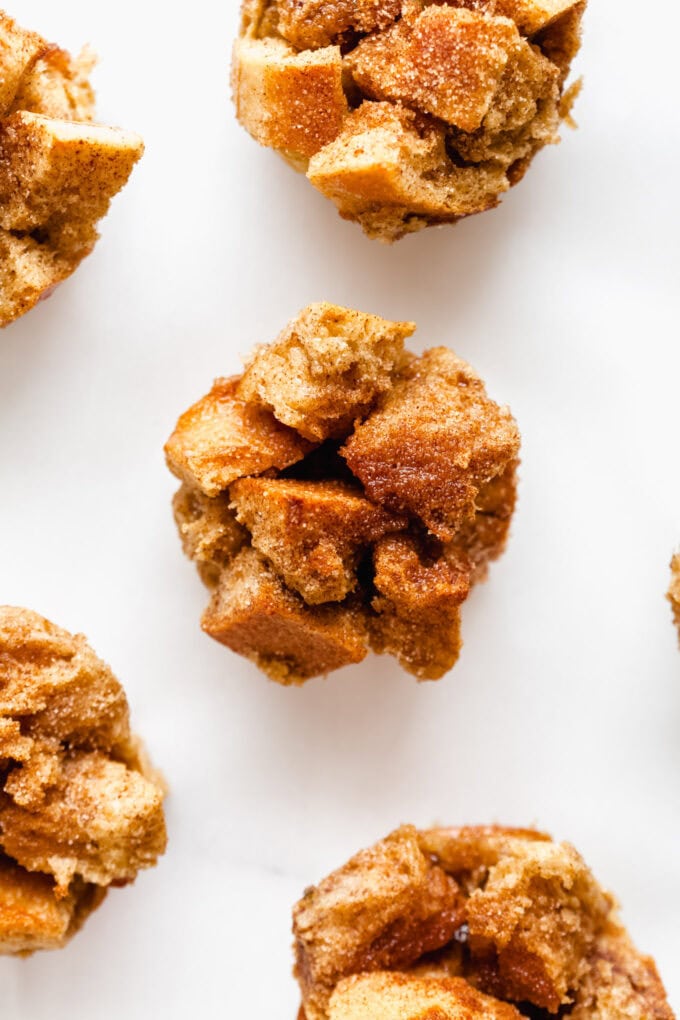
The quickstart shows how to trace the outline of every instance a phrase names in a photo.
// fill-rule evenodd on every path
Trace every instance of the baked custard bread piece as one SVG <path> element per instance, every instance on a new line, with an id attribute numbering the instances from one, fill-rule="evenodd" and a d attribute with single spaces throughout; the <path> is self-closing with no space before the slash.
<path id="1" fill-rule="evenodd" d="M 165 448 L 169 468 L 183 481 L 173 505 L 183 547 L 214 594 L 201 622 L 206 633 L 254 662 L 273 679 L 289 685 L 363 659 L 369 649 L 395 656 L 403 667 L 420 679 L 438 679 L 454 665 L 461 649 L 460 609 L 474 582 L 484 579 L 489 562 L 503 552 L 515 503 L 519 434 L 511 414 L 488 398 L 482 382 L 469 366 L 443 347 L 417 357 L 403 348 L 416 326 L 321 303 L 305 308 L 271 345 L 257 347 L 242 377 L 216 381 L 211 392 L 182 415 Z"/>
<path id="2" fill-rule="evenodd" d="M 557 1015 L 596 1020 L 672 1020 L 673 1016 L 653 961 L 636 950 L 619 921 L 614 899 L 601 888 L 575 848 L 534 831 L 493 826 L 422 830 L 406 825 L 370 849 L 362 851 L 304 895 L 293 911 L 296 965 L 306 1020 L 419 1020 L 436 1016 L 440 1020 L 482 1020 L 530 1016 L 535 1020 Z"/>
<path id="3" fill-rule="evenodd" d="M 97 241 L 97 222 L 106 214 L 111 198 L 123 187 L 144 149 L 138 135 L 94 123 L 94 96 L 87 78 L 94 62 L 87 50 L 77 59 L 33 33 L 23 30 L 7 15 L 0 11 L 0 326 L 5 326 L 24 313 L 73 272 Z"/>
<path id="4" fill-rule="evenodd" d="M 278 420 L 290 426 L 311 441 L 345 437 L 355 423 L 370 411 L 377 399 L 391 388 L 395 373 L 403 359 L 403 342 L 415 332 L 415 323 L 390 322 L 377 316 L 318 302 L 307 307 L 288 326 L 273 343 L 259 348 L 248 365 L 239 386 L 239 393 L 244 399 L 269 408 Z"/>
<path id="5" fill-rule="evenodd" d="M 109 668 L 95 655 L 82 635 L 73 636 L 29 610 L 0 606 L 0 952 L 15 953 L 62 946 L 103 898 L 109 886 L 132 882 L 140 869 L 153 866 L 166 847 L 162 784 L 146 760 L 142 746 L 130 732 L 128 704 L 123 690 Z"/>
<path id="6" fill-rule="evenodd" d="M 668 598 L 672 607 L 674 620 L 680 636 L 680 554 L 676 554 L 671 561 L 671 572 L 672 576 L 671 583 L 668 593 Z"/>
<path id="7" fill-rule="evenodd" d="M 367 235 L 389 242 L 428 225 L 448 223 L 495 206 L 504 192 L 522 178 L 535 154 L 544 146 L 559 141 L 560 121 L 567 117 L 579 86 L 565 87 L 571 63 L 578 51 L 585 0 L 276 0 L 243 0 L 241 32 L 233 50 L 232 85 L 238 119 L 257 141 L 278 151 L 337 206 L 342 217 L 360 223 Z"/>

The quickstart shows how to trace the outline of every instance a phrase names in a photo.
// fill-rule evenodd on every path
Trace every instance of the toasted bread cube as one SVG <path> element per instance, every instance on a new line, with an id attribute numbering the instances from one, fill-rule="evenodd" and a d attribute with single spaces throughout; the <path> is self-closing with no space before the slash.
<path id="1" fill-rule="evenodd" d="M 105 214 L 110 200 L 125 184 L 133 167 L 143 152 L 143 143 L 137 135 L 104 126 L 56 120 L 25 112 L 17 112 L 0 123 L 0 226 L 7 230 L 31 231 L 47 225 L 51 219 L 93 222 Z"/>
<path id="2" fill-rule="evenodd" d="M 316 49 L 339 42 L 355 33 L 363 35 L 386 27 L 400 15 L 405 5 L 405 0 L 335 0 L 330 4 L 325 0 L 278 0 L 278 31 L 294 46 L 300 49 Z"/>
<path id="3" fill-rule="evenodd" d="M 230 497 L 227 493 L 211 498 L 207 497 L 199 490 L 183 484 L 173 498 L 173 512 L 185 554 L 196 563 L 201 578 L 208 587 L 213 587 L 217 584 L 221 570 L 228 564 L 248 540 L 247 532 L 237 521 L 234 511 L 230 507 Z"/>
<path id="4" fill-rule="evenodd" d="M 367 653 L 366 626 L 361 611 L 345 604 L 310 607 L 283 585 L 256 550 L 245 547 L 222 573 L 219 585 L 201 621 L 204 631 L 239 654 L 251 659 L 273 680 L 285 685 L 300 684 L 313 676 L 322 675 L 348 664 L 361 661 Z"/>
<path id="5" fill-rule="evenodd" d="M 507 168 L 508 178 L 516 184 L 538 148 L 559 142 L 560 110 L 559 69 L 535 46 L 522 39 L 509 61 L 505 73 L 481 128 L 477 132 L 468 135 L 460 133 L 456 135 L 456 148 L 462 158 L 481 165 L 486 161 L 496 162 Z"/>
<path id="6" fill-rule="evenodd" d="M 162 791 L 140 773 L 97 752 L 87 753 L 80 752 L 65 758 L 55 782 L 48 787 L 45 800 L 39 811 L 25 809 L 16 803 L 0 805 L 1 844 L 6 853 L 29 871 L 41 871 L 53 875 L 57 881 L 57 892 L 66 892 L 74 875 L 100 885 L 134 879 L 139 869 L 153 865 L 166 846 Z"/>
<path id="7" fill-rule="evenodd" d="M 340 982 L 331 997 L 328 1014 L 329 1020 L 429 1020 L 470 1020 L 477 1018 L 485 1020 L 522 1020 L 522 1014 L 513 1006 L 483 994 L 461 977 L 421 978 L 399 973 L 379 971 L 374 973 L 355 975 Z"/>
<path id="8" fill-rule="evenodd" d="M 419 108 L 464 131 L 471 132 L 479 128 L 490 107 L 509 59 L 521 40 L 516 25 L 509 19 L 492 17 L 464 8 L 433 5 L 427 7 L 413 19 L 405 17 L 383 32 L 363 39 L 346 58 L 346 62 L 363 93 L 373 99 L 395 101 Z"/>
<path id="9" fill-rule="evenodd" d="M 69 53 L 56 47 L 52 47 L 41 56 L 24 76 L 17 91 L 9 112 L 24 111 L 41 114 L 47 117 L 84 122 L 92 121 L 95 109 L 95 96 L 88 77 L 95 64 L 94 54 L 86 48 L 76 59 L 72 58 Z"/>
<path id="10" fill-rule="evenodd" d="M 296 463 L 311 449 L 312 445 L 275 419 L 271 413 L 260 407 L 247 404 L 238 394 L 239 377 L 216 380 L 211 391 L 181 416 L 165 448 L 168 466 L 177 477 L 211 497 L 216 496 L 239 478 L 274 468 L 282 469 Z"/>
<path id="11" fill-rule="evenodd" d="M 582 0 L 496 0 L 496 12 L 514 20 L 523 34 L 531 36 L 547 26 L 566 13 L 572 11 L 576 8 L 584 6 Z"/>
<path id="12" fill-rule="evenodd" d="M 298 54 L 282 40 L 245 38 L 237 41 L 234 48 L 232 82 L 237 117 L 255 139 L 263 145 L 274 147 L 292 158 L 307 159 L 338 135 L 348 108 L 342 84 L 342 59 L 338 46 Z"/>
<path id="13" fill-rule="evenodd" d="M 371 622 L 371 647 L 376 653 L 394 655 L 404 669 L 423 680 L 436 680 L 450 670 L 458 659 L 462 645 L 460 630 L 460 607 L 470 591 L 470 574 L 467 561 L 463 559 L 459 565 L 441 555 L 428 562 L 421 546 L 411 535 L 386 536 L 377 543 L 374 550 L 374 584 L 378 593 L 371 604 L 377 615 Z"/>
<path id="14" fill-rule="evenodd" d="M 425 120 L 414 112 L 392 103 L 365 102 L 346 119 L 341 135 L 310 160 L 307 176 L 311 183 L 338 206 L 341 217 L 358 221 L 369 236 L 391 242 L 430 223 L 454 222 L 462 216 L 494 207 L 498 202 L 500 194 L 510 186 L 502 167 L 491 164 L 483 167 L 457 167 L 447 157 L 445 127 Z"/>
<path id="15" fill-rule="evenodd" d="M 61 948 L 77 930 L 90 912 L 96 908 L 106 894 L 106 890 L 85 883 L 76 883 L 67 896 L 59 898 L 55 895 L 54 881 L 47 875 L 28 872 L 0 854 L 0 954 L 28 954 L 37 950 Z"/>
<path id="16" fill-rule="evenodd" d="M 49 44 L 37 33 L 24 30 L 4 12 L 0 11 L 0 117 L 4 117 L 10 109 L 24 77 L 30 70 L 38 58 L 49 50 Z"/>
<path id="17" fill-rule="evenodd" d="M 473 516 L 475 501 L 481 487 L 503 472 L 511 461 L 517 458 L 519 447 L 518 429 L 508 409 L 500 407 L 487 397 L 482 379 L 467 364 L 446 348 L 440 347 L 428 351 L 405 369 L 402 380 L 390 391 L 380 408 L 372 413 L 355 431 L 341 451 L 352 471 L 363 483 L 369 498 L 398 512 L 411 513 L 421 518 L 433 534 L 445 541 L 453 540 L 457 528 Z"/>
<path id="18" fill-rule="evenodd" d="M 390 531 L 405 527 L 406 521 L 374 505 L 364 497 L 360 489 L 335 481 L 315 482 L 280 479 L 249 478 L 233 483 L 231 494 L 238 519 L 250 531 L 253 546 L 269 561 L 288 587 L 298 592 L 308 604 L 340 601 L 356 587 L 356 564 L 363 547 Z"/>
<path id="19" fill-rule="evenodd" d="M 385 320 L 380 317 L 324 303 L 309 305 L 293 320 L 273 343 L 259 348 L 247 368 L 238 391 L 245 400 L 257 402 L 271 410 L 277 419 L 311 440 L 319 441 L 332 437 L 344 437 L 358 419 L 367 414 L 379 396 L 390 388 L 393 377 L 403 358 L 403 341 L 415 331 L 415 324 Z"/>
<path id="20" fill-rule="evenodd" d="M 436 950 L 450 942 L 462 922 L 461 913 L 462 896 L 458 884 L 421 851 L 416 830 L 411 826 L 404 826 L 371 848 L 360 852 L 314 887 L 309 888 L 293 910 L 296 963 L 295 972 L 301 987 L 304 1007 L 308 1020 L 326 1020 L 329 998 L 335 987 L 344 977 L 370 970 L 407 967 L 426 953 Z"/>

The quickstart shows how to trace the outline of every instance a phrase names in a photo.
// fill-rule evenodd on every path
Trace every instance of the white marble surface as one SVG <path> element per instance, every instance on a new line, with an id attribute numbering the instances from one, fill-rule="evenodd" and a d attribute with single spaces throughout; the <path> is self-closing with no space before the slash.
<path id="1" fill-rule="evenodd" d="M 0 962 L 1 1020 L 130 1020 L 241 1017 L 293 1020 L 297 998 L 290 972 L 289 908 L 305 886 L 402 821 L 534 823 L 574 842 L 623 903 L 625 919 L 640 946 L 655 954 L 676 1008 L 680 1007 L 680 655 L 664 597 L 671 551 L 680 538 L 680 471 L 678 467 L 678 156 L 676 45 L 680 16 L 671 0 L 656 5 L 653 33 L 634 0 L 599 0 L 588 14 L 578 132 L 539 157 L 530 174 L 496 212 L 386 248 L 370 243 L 274 156 L 258 148 L 235 123 L 227 92 L 227 53 L 236 22 L 236 0 L 200 0 L 195 4 L 14 0 L 13 14 L 73 49 L 89 39 L 102 55 L 96 78 L 102 115 L 143 133 L 148 152 L 108 219 L 97 251 L 55 296 L 0 336 L 0 601 L 29 606 L 88 637 L 127 685 L 135 723 L 171 783 L 169 852 L 157 869 L 111 897 L 64 952 Z M 419 322 L 416 345 L 451 344 L 483 373 L 494 396 L 511 404 L 524 433 L 521 501 L 508 554 L 464 608 L 465 651 L 452 676 L 420 688 L 389 661 L 375 658 L 299 690 L 282 690 L 199 632 L 198 621 L 206 594 L 179 549 L 168 506 L 174 483 L 163 465 L 162 445 L 179 412 L 206 390 L 213 376 L 233 372 L 254 341 L 269 340 L 298 308 L 320 298 Z"/>

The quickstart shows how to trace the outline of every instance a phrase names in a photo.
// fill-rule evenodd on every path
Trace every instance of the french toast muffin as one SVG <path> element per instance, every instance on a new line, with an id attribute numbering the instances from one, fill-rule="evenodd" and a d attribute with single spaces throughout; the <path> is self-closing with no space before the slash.
<path id="1" fill-rule="evenodd" d="M 76 59 L 35 33 L 20 28 L 8 15 L 0 10 L 0 327 L 6 326 L 52 292 L 58 284 L 72 274 L 97 241 L 97 223 L 107 212 L 111 199 L 124 186 L 143 151 L 142 139 L 133 133 L 95 123 L 94 94 L 87 79 L 95 60 L 87 49 Z"/>
<path id="2" fill-rule="evenodd" d="M 414 323 L 396 322 L 325 303 L 306 307 L 271 345 L 258 347 L 242 376 L 216 380 L 212 390 L 181 416 L 165 448 L 169 468 L 182 482 L 173 505 L 183 547 L 213 595 L 201 623 L 207 634 L 255 662 L 272 680 L 293 685 L 364 658 L 369 649 L 395 656 L 403 667 L 420 679 L 438 679 L 453 666 L 461 649 L 460 610 L 473 584 L 486 576 L 488 563 L 503 552 L 515 503 L 520 434 L 509 410 L 492 402 L 475 370 L 443 346 L 416 356 L 404 350 L 404 340 L 414 332 Z"/>
<path id="3" fill-rule="evenodd" d="M 0 953 L 24 953 L 62 947 L 104 898 L 108 888 L 133 882 L 139 870 L 154 865 L 166 846 L 162 783 L 147 761 L 141 743 L 131 734 L 126 693 L 107 665 L 96 656 L 82 635 L 74 636 L 27 609 L 0 606 Z"/>
<path id="4" fill-rule="evenodd" d="M 300 1020 L 448 1020 L 548 1020 L 552 1016 L 586 1020 L 674 1020 L 653 960 L 639 953 L 620 922 L 613 897 L 602 889 L 575 848 L 532 830 L 485 827 L 418 829 L 405 825 L 309 889 L 294 909 L 295 971 L 302 993 Z"/>
<path id="5" fill-rule="evenodd" d="M 243 0 L 241 30 L 233 53 L 232 86 L 238 119 L 257 141 L 279 152 L 337 207 L 342 217 L 359 223 L 367 235 L 389 243 L 426 226 L 447 223 L 497 206 L 503 193 L 521 180 L 538 150 L 559 141 L 560 123 L 569 116 L 579 85 L 566 86 L 571 63 L 579 49 L 583 0 Z"/>

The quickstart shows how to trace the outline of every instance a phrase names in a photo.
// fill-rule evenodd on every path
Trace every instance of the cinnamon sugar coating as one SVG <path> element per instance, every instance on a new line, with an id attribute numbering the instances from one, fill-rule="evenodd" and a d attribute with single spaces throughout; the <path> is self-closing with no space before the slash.
<path id="1" fill-rule="evenodd" d="M 556 843 L 539 832 L 491 826 L 425 830 L 404 826 L 370 849 L 362 851 L 316 886 L 309 889 L 293 911 L 296 963 L 305 1020 L 422 1020 L 436 1015 L 439 1020 L 533 1017 L 537 1020 L 560 1014 L 595 1020 L 674 1020 L 653 961 L 637 952 L 619 921 L 614 899 L 601 888 L 580 856 L 568 843 Z"/>
<path id="2" fill-rule="evenodd" d="M 482 381 L 468 365 L 445 347 L 431 349 L 406 367 L 378 409 L 353 431 L 342 452 L 350 468 L 363 484 L 369 497 L 398 512 L 417 513 L 432 533 L 444 540 L 452 540 L 461 524 L 474 516 L 476 496 L 481 488 L 499 474 L 499 465 L 504 467 L 515 459 L 519 445 L 519 433 L 509 410 L 498 406 L 487 397 Z"/>
<path id="3" fill-rule="evenodd" d="M 0 11 L 0 327 L 5 326 L 30 309 L 76 269 L 82 259 L 91 252 L 97 239 L 97 222 L 106 214 L 112 197 L 123 187 L 144 149 L 138 135 L 94 123 L 94 95 L 87 79 L 95 61 L 88 50 L 75 59 L 35 33 L 22 30 L 9 16 Z"/>
<path id="4" fill-rule="evenodd" d="M 461 648 L 460 609 L 473 584 L 485 577 L 488 563 L 503 552 L 515 503 L 519 432 L 508 410 L 493 403 L 471 367 L 443 347 L 416 357 L 403 349 L 415 326 L 320 303 L 303 310 L 271 345 L 257 347 L 242 376 L 216 382 L 210 393 L 182 415 L 165 448 L 169 467 L 184 482 L 172 503 L 183 546 L 213 595 L 201 622 L 206 633 L 253 661 L 275 681 L 292 685 L 362 659 L 369 650 L 394 655 L 405 669 L 420 679 L 440 679 L 456 662 Z"/>
<path id="5" fill-rule="evenodd" d="M 141 745 L 130 732 L 128 707 L 124 691 L 110 670 L 93 652 L 82 635 L 73 636 L 29 610 L 0 607 L 0 952 L 24 952 L 63 945 L 104 896 L 109 885 L 132 882 L 140 869 L 153 866 L 166 844 L 162 785 L 146 760 Z"/>
<path id="6" fill-rule="evenodd" d="M 522 178 L 535 154 L 545 145 L 559 142 L 560 121 L 568 116 L 576 91 L 565 87 L 572 60 L 578 51 L 585 0 L 328 0 L 243 0 L 241 34 L 234 47 L 232 82 L 237 117 L 257 141 L 276 150 L 336 204 L 342 217 L 358 222 L 369 236 L 389 242 L 429 225 L 449 223 L 496 206 L 502 194 Z"/>
<path id="7" fill-rule="evenodd" d="M 680 554 L 676 554 L 671 561 L 671 584 L 667 595 L 672 607 L 674 621 L 678 629 L 679 637 L 680 635 Z"/>

